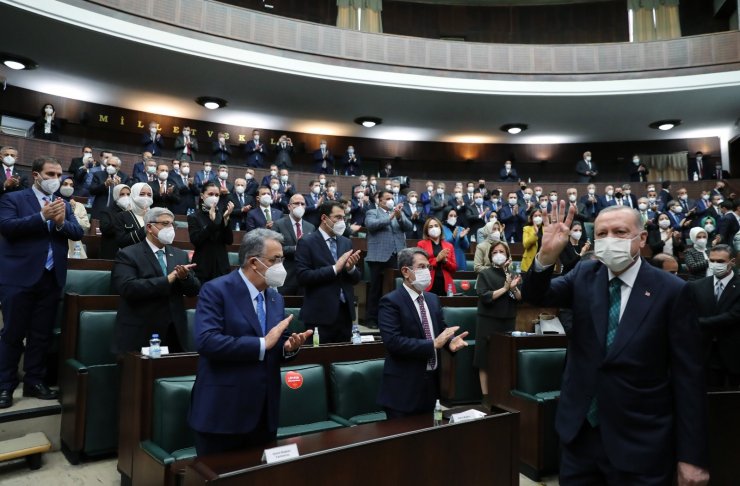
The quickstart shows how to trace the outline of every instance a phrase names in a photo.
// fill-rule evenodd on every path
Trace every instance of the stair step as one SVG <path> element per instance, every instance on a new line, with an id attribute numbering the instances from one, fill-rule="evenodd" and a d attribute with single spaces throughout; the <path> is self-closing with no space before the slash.
<path id="1" fill-rule="evenodd" d="M 60 450 L 61 406 L 59 400 L 43 400 L 22 396 L 21 386 L 14 392 L 13 405 L 9 408 L 0 410 L 0 441 L 19 438 L 31 433 L 41 432 L 51 441 L 51 450 Z"/>

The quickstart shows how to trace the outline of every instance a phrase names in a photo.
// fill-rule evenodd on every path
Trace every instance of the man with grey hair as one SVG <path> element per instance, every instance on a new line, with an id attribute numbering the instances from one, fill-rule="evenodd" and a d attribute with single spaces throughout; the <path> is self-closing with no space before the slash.
<path id="1" fill-rule="evenodd" d="M 171 245 L 175 237 L 173 213 L 165 208 L 151 208 L 145 216 L 146 238 L 142 241 L 122 249 L 117 254 L 111 277 L 113 292 L 120 295 L 114 331 L 113 352 L 120 354 L 131 351 L 136 352 L 147 346 L 153 333 L 159 334 L 162 344 L 168 346 L 171 352 L 190 349 L 183 295 L 196 296 L 200 288 L 200 282 L 191 270 L 196 264 L 190 264 L 187 252 Z"/>
<path id="2" fill-rule="evenodd" d="M 258 228 L 244 235 L 239 252 L 241 268 L 206 283 L 201 291 L 196 312 L 195 327 L 195 344 L 200 355 L 188 421 L 196 433 L 196 452 L 200 456 L 266 444 L 276 438 L 280 401 L 280 365 L 284 360 L 293 357 L 312 332 L 292 333 L 286 332 L 293 315 L 286 317 L 283 298 L 275 289 L 283 285 L 284 279 L 282 236 L 274 231 Z"/>
<path id="3" fill-rule="evenodd" d="M 523 299 L 536 306 L 554 306 L 572 308 L 573 326 L 569 333 L 568 355 L 555 425 L 561 442 L 560 484 L 671 484 L 675 474 L 679 484 L 702 485 L 708 483 L 705 387 L 701 358 L 701 336 L 696 320 L 694 304 L 689 288 L 683 280 L 643 263 L 639 253 L 648 239 L 639 212 L 626 206 L 609 206 L 599 213 L 594 224 L 594 253 L 598 261 L 582 261 L 563 277 L 552 278 L 553 267 L 567 244 L 575 209 L 569 208 L 565 222 L 545 217 L 541 246 L 531 268 L 524 278 Z M 566 210 L 565 201 L 560 201 L 560 215 Z"/>
<path id="4" fill-rule="evenodd" d="M 458 326 L 448 327 L 444 320 L 442 308 L 437 295 L 424 291 L 431 282 L 428 257 L 425 251 L 419 248 L 407 248 L 397 252 L 398 267 L 403 277 L 403 286 L 385 295 L 380 301 L 379 318 L 380 331 L 387 351 L 378 401 L 384 408 L 389 419 L 423 413 L 431 413 L 439 396 L 439 373 L 442 350 L 456 351 L 467 345 L 465 339 L 467 331 L 455 337 Z"/>
<path id="5" fill-rule="evenodd" d="M 89 190 L 90 194 L 95 197 L 92 207 L 91 213 L 93 219 L 99 219 L 100 212 L 104 209 L 115 205 L 112 191 L 115 186 L 119 184 L 131 184 L 129 179 L 121 170 L 121 161 L 117 156 L 108 157 L 105 169 L 94 173 L 92 179 Z"/>

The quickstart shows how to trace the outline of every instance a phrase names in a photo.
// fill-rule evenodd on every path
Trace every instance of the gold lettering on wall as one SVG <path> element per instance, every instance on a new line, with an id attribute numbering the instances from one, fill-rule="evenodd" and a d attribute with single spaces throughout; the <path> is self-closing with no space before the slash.
<path id="1" fill-rule="evenodd" d="M 207 130 L 207 134 L 209 138 L 211 138 L 214 132 L 213 130 Z"/>
<path id="2" fill-rule="evenodd" d="M 137 123 L 137 128 L 145 128 L 141 120 L 138 120 Z"/>
<path id="3" fill-rule="evenodd" d="M 230 136 L 228 132 L 223 132 L 225 140 L 229 140 Z"/>
<path id="4" fill-rule="evenodd" d="M 194 137 L 197 136 L 197 129 L 195 128 L 191 128 L 191 132 Z"/>
<path id="5" fill-rule="evenodd" d="M 108 123 L 108 115 L 105 115 L 99 114 L 99 122 L 104 123 Z"/>
<path id="6" fill-rule="evenodd" d="M 124 124 L 124 116 L 121 116 L 120 119 L 120 125 L 123 126 Z"/>
<path id="7" fill-rule="evenodd" d="M 173 126 L 173 133 L 175 134 L 179 133 L 180 129 L 180 127 L 178 126 Z"/>
<path id="8" fill-rule="evenodd" d="M 246 139 L 244 134 L 239 134 L 238 137 L 238 141 L 241 142 L 246 142 Z"/>

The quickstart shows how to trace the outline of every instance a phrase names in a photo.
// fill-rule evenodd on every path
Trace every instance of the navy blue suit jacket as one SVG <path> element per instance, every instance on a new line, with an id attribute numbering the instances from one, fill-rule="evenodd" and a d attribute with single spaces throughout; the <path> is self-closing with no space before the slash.
<path id="1" fill-rule="evenodd" d="M 253 139 L 248 141 L 244 146 L 244 151 L 247 155 L 246 164 L 249 167 L 264 167 L 269 151 L 267 143 L 263 140 L 260 140 L 260 146 L 258 149 Z"/>
<path id="2" fill-rule="evenodd" d="M 262 205 L 258 205 L 247 212 L 246 223 L 246 232 L 256 228 L 265 228 L 267 223 Z M 270 207 L 272 221 L 275 222 L 283 217 L 283 213 L 275 208 Z"/>
<path id="3" fill-rule="evenodd" d="M 356 267 L 350 272 L 343 270 L 336 274 L 333 268 L 335 261 L 321 232 L 317 229 L 313 232 L 304 236 L 297 243 L 295 254 L 295 266 L 298 284 L 305 288 L 305 298 L 300 313 L 301 320 L 309 326 L 318 325 L 330 325 L 335 322 L 341 305 L 340 296 L 340 290 L 344 292 L 345 300 L 349 307 L 352 321 L 355 317 L 353 286 L 361 280 L 361 271 Z M 352 249 L 352 242 L 344 236 L 337 236 L 337 257 Z"/>
<path id="4" fill-rule="evenodd" d="M 33 190 L 29 189 L 7 193 L 0 198 L 0 270 L 0 285 L 10 285 L 20 287 L 31 287 L 40 280 L 44 271 L 50 242 L 52 247 L 54 263 L 54 271 L 58 285 L 62 288 L 66 282 L 68 239 L 79 241 L 83 235 L 83 230 L 77 222 L 69 203 L 65 202 L 66 209 L 64 223 L 60 230 L 56 229 L 53 221 L 51 231 L 42 218 L 40 205 Z"/>
<path id="5" fill-rule="evenodd" d="M 420 318 L 413 301 L 405 288 L 401 287 L 385 295 L 380 301 L 378 317 L 379 327 L 387 353 L 384 366 L 384 372 L 378 399 L 380 405 L 404 412 L 413 412 L 432 411 L 436 403 L 425 400 L 428 395 L 424 388 L 430 384 L 424 377 L 428 361 L 436 351 L 432 341 L 425 338 Z M 424 291 L 423 295 L 427 305 L 434 335 L 438 336 L 446 327 L 438 296 Z M 441 362 L 441 353 L 437 352 L 438 370 Z"/>
<path id="6" fill-rule="evenodd" d="M 260 339 L 263 335 L 258 318 L 250 299 L 249 291 L 239 274 L 239 269 L 208 282 L 201 289 L 195 316 L 195 338 L 196 348 L 200 356 L 188 420 L 191 427 L 198 432 L 229 434 L 245 434 L 255 429 L 261 421 L 266 421 L 270 431 L 276 431 L 278 426 L 280 391 L 280 365 L 283 358 L 283 347 L 288 336 L 287 331 L 272 349 L 265 351 L 264 360 L 259 361 Z M 266 333 L 285 318 L 283 297 L 274 289 L 269 288 L 265 291 Z M 265 409 L 268 416 L 262 416 Z"/>
<path id="7" fill-rule="evenodd" d="M 572 308 L 574 321 L 569 335 L 567 360 L 556 420 L 556 429 L 561 440 L 567 443 L 572 442 L 583 425 L 593 397 L 597 398 L 600 425 L 604 448 L 610 461 L 619 470 L 638 473 L 661 471 L 681 461 L 704 467 L 707 463 L 705 391 L 701 355 L 701 337 L 689 288 L 681 279 L 642 262 L 612 345 L 606 350 L 606 335 L 608 323 L 608 269 L 599 261 L 582 261 L 566 275 L 551 280 L 552 268 L 536 273 L 533 267 L 524 277 L 523 298 L 533 305 Z"/>

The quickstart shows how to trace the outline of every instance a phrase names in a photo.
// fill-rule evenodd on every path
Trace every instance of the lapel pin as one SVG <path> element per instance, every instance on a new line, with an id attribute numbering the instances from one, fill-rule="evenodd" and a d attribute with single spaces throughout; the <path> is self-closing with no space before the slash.
<path id="1" fill-rule="evenodd" d="M 646 297 L 650 297 L 651 295 L 652 294 L 648 291 L 646 291 L 645 294 Z"/>

